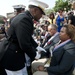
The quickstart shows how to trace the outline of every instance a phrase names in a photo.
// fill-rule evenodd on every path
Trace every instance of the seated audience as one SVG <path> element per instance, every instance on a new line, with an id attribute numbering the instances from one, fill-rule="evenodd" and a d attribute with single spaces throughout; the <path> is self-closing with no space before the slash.
<path id="1" fill-rule="evenodd" d="M 45 44 L 43 48 L 47 51 L 46 52 L 42 51 L 41 52 L 41 59 L 40 59 L 36 61 L 36 60 L 32 62 L 32 70 L 35 71 L 36 71 L 36 66 L 37 68 L 40 64 L 44 65 L 46 63 L 47 59 L 48 58 L 52 56 L 52 51 L 56 43 L 58 43 L 59 39 L 60 41 L 59 36 L 59 32 L 57 32 L 57 25 L 53 24 L 51 25 L 49 25 L 48 28 L 48 33 L 50 34 L 51 38 L 50 37 L 46 43 L 45 41 Z M 44 60 L 44 58 L 45 58 L 45 59 Z M 42 60 L 42 61 L 41 62 L 41 60 Z"/>
<path id="2" fill-rule="evenodd" d="M 60 36 L 60 40 L 61 40 L 59 44 L 56 46 L 55 47 L 52 52 L 52 56 L 51 60 L 50 65 L 49 67 L 45 67 L 40 65 L 37 69 L 38 71 L 33 74 L 34 75 L 73 75 L 74 66 L 75 60 L 75 26 L 71 25 L 64 25 L 61 29 L 59 36 Z"/>

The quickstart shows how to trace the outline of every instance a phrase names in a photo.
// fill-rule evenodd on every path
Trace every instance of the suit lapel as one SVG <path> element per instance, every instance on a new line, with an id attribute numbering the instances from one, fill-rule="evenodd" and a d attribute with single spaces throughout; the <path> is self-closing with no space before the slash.
<path id="1" fill-rule="evenodd" d="M 54 48 L 53 52 L 57 51 L 58 49 L 64 46 L 68 43 L 72 41 L 70 40 L 68 40 L 60 44 Z M 59 41 L 59 43 L 60 43 L 60 42 Z"/>
<path id="2" fill-rule="evenodd" d="M 59 35 L 58 31 L 54 36 L 52 36 L 44 46 L 44 47 L 51 44 L 56 38 L 56 37 L 60 36 Z"/>

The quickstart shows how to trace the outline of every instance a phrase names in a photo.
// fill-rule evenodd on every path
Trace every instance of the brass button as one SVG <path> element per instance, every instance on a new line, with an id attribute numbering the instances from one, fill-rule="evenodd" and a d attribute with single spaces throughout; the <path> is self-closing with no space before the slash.
<path id="1" fill-rule="evenodd" d="M 16 53 L 18 52 L 17 50 Z"/>

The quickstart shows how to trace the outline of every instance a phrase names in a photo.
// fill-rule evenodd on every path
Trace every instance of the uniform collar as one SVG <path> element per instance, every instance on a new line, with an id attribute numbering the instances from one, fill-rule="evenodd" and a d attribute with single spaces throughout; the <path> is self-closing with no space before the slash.
<path id="1" fill-rule="evenodd" d="M 28 10 L 24 12 L 31 18 L 32 20 L 33 18 L 33 17 L 29 11 Z"/>

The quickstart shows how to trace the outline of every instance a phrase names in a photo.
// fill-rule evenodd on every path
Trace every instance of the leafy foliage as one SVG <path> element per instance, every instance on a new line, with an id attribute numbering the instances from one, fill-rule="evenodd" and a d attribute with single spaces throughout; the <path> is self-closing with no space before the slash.
<path id="1" fill-rule="evenodd" d="M 51 13 L 51 12 L 55 12 L 54 11 L 53 9 L 46 9 L 45 12 L 47 15 Z"/>
<path id="2" fill-rule="evenodd" d="M 2 20 L 0 20 L 0 24 L 4 24 L 4 21 Z"/>
<path id="3" fill-rule="evenodd" d="M 71 7 L 71 3 L 69 6 L 68 4 L 68 0 L 63 1 L 65 0 L 57 0 L 55 3 L 55 5 L 54 10 L 57 11 L 60 9 L 63 9 L 63 11 L 65 7 L 66 9 L 67 12 Z"/>
<path id="4" fill-rule="evenodd" d="M 5 16 L 0 15 L 0 24 L 4 24 L 3 17 Z"/>
<path id="5" fill-rule="evenodd" d="M 46 9 L 45 12 L 47 15 L 50 14 L 50 13 L 55 11 L 56 12 L 60 9 L 66 10 L 67 11 L 71 9 L 71 4 L 68 4 L 68 0 L 56 0 L 54 8 L 50 9 Z"/>

